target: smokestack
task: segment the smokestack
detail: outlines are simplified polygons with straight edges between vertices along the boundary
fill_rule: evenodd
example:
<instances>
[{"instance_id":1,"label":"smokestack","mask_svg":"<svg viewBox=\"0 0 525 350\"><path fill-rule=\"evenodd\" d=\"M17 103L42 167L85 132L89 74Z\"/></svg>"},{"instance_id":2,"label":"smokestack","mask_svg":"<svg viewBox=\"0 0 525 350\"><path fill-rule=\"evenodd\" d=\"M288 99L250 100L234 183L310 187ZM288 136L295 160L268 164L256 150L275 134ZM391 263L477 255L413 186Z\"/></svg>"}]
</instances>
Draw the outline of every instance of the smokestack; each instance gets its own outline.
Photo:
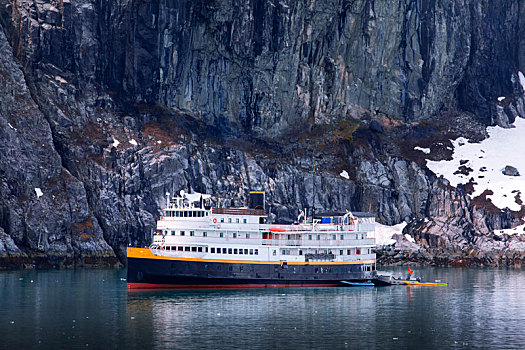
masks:
<instances>
[{"instance_id":1,"label":"smokestack","mask_svg":"<svg viewBox=\"0 0 525 350\"><path fill-rule=\"evenodd\" d=\"M265 195L264 191L250 191L249 194L249 202L248 207L251 209L265 209Z\"/></svg>"}]
</instances>

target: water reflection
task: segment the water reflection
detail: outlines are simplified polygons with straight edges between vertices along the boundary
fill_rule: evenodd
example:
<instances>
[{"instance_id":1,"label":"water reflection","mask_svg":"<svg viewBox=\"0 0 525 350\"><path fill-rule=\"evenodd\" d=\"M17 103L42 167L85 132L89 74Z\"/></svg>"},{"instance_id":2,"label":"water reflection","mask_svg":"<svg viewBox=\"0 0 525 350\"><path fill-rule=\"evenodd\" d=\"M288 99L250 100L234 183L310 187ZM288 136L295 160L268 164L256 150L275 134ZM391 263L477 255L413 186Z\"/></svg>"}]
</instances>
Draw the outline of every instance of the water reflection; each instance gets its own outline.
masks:
<instances>
[{"instance_id":1,"label":"water reflection","mask_svg":"<svg viewBox=\"0 0 525 350\"><path fill-rule=\"evenodd\" d=\"M53 349L64 348L133 349L248 348L252 349L285 348L525 348L525 336L521 329L525 321L525 272L512 269L461 269L421 268L416 271L427 280L440 279L450 284L446 287L320 288L285 288L279 289L140 292L128 293L125 286L125 271L105 270L0 272L0 348L30 348ZM406 269L392 269L398 275Z\"/></svg>"}]
</instances>

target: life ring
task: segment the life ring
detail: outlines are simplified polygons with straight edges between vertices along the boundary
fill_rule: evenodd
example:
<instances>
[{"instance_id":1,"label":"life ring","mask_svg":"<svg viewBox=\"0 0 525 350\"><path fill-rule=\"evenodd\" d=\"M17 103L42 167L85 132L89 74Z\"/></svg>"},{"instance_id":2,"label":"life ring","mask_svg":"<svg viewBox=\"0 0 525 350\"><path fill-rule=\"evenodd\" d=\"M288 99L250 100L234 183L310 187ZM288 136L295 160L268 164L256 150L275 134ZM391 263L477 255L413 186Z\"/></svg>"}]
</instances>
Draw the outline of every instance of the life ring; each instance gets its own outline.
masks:
<instances>
[{"instance_id":1,"label":"life ring","mask_svg":"<svg viewBox=\"0 0 525 350\"><path fill-rule=\"evenodd\" d=\"M213 218L213 223L217 223L217 219L215 218Z\"/></svg>"}]
</instances>

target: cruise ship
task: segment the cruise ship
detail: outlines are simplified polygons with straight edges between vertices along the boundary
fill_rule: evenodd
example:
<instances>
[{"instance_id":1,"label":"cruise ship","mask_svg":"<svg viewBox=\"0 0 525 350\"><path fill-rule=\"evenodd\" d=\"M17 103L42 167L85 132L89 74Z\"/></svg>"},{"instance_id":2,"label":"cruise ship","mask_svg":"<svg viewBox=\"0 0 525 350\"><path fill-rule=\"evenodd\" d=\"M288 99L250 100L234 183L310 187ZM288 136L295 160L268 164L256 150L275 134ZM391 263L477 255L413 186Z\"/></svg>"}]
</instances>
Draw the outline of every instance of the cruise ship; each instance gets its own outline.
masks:
<instances>
[{"instance_id":1,"label":"cruise ship","mask_svg":"<svg viewBox=\"0 0 525 350\"><path fill-rule=\"evenodd\" d=\"M248 207L232 208L216 208L208 205L209 195L181 193L173 197L167 194L166 206L154 232L151 247L127 247L127 289L227 288L331 286L343 286L353 282L364 282L374 277L376 264L374 230L376 217L367 213L330 213L307 216L306 209L301 212L294 224L280 224L268 223L264 203L264 192L254 191L250 192Z\"/></svg>"}]
</instances>

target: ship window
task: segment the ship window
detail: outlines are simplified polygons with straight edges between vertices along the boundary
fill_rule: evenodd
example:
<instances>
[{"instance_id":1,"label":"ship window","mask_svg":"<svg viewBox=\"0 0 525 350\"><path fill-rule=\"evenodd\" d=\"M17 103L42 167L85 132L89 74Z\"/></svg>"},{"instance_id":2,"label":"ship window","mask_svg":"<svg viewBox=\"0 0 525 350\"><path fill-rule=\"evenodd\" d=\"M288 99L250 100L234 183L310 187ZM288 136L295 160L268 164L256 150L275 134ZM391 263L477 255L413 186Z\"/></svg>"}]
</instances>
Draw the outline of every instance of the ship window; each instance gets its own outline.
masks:
<instances>
[{"instance_id":1,"label":"ship window","mask_svg":"<svg viewBox=\"0 0 525 350\"><path fill-rule=\"evenodd\" d=\"M229 271L233 271L233 267L231 264L228 268Z\"/></svg>"},{"instance_id":2,"label":"ship window","mask_svg":"<svg viewBox=\"0 0 525 350\"><path fill-rule=\"evenodd\" d=\"M232 248L228 248L228 254L232 254Z\"/></svg>"},{"instance_id":3,"label":"ship window","mask_svg":"<svg viewBox=\"0 0 525 350\"><path fill-rule=\"evenodd\" d=\"M349 249L347 249L347 255L351 255L351 250Z\"/></svg>"},{"instance_id":4,"label":"ship window","mask_svg":"<svg viewBox=\"0 0 525 350\"><path fill-rule=\"evenodd\" d=\"M361 254L361 250L360 249L356 249L356 254L359 255Z\"/></svg>"},{"instance_id":5,"label":"ship window","mask_svg":"<svg viewBox=\"0 0 525 350\"><path fill-rule=\"evenodd\" d=\"M234 249L234 254L238 254L238 249Z\"/></svg>"},{"instance_id":6,"label":"ship window","mask_svg":"<svg viewBox=\"0 0 525 350\"><path fill-rule=\"evenodd\" d=\"M185 231L180 231L180 235L183 236L185 235Z\"/></svg>"},{"instance_id":7,"label":"ship window","mask_svg":"<svg viewBox=\"0 0 525 350\"><path fill-rule=\"evenodd\" d=\"M190 251L190 247L185 247L185 251Z\"/></svg>"},{"instance_id":8,"label":"ship window","mask_svg":"<svg viewBox=\"0 0 525 350\"><path fill-rule=\"evenodd\" d=\"M197 250L198 252L202 252L202 247L198 247Z\"/></svg>"},{"instance_id":9,"label":"ship window","mask_svg":"<svg viewBox=\"0 0 525 350\"><path fill-rule=\"evenodd\" d=\"M276 250L273 250L273 256L276 256Z\"/></svg>"},{"instance_id":10,"label":"ship window","mask_svg":"<svg viewBox=\"0 0 525 350\"><path fill-rule=\"evenodd\" d=\"M247 223L247 219L245 217L243 220L243 223Z\"/></svg>"},{"instance_id":11,"label":"ship window","mask_svg":"<svg viewBox=\"0 0 525 350\"><path fill-rule=\"evenodd\" d=\"M224 223L224 218L221 218L221 223Z\"/></svg>"},{"instance_id":12,"label":"ship window","mask_svg":"<svg viewBox=\"0 0 525 350\"><path fill-rule=\"evenodd\" d=\"M197 250L197 247L191 247L191 251L194 252L198 251Z\"/></svg>"},{"instance_id":13,"label":"ship window","mask_svg":"<svg viewBox=\"0 0 525 350\"><path fill-rule=\"evenodd\" d=\"M254 272L254 266L250 266L250 272Z\"/></svg>"},{"instance_id":14,"label":"ship window","mask_svg":"<svg viewBox=\"0 0 525 350\"><path fill-rule=\"evenodd\" d=\"M246 233L246 238L249 239L250 238L250 234L248 233Z\"/></svg>"},{"instance_id":15,"label":"ship window","mask_svg":"<svg viewBox=\"0 0 525 350\"><path fill-rule=\"evenodd\" d=\"M184 211L183 214L184 217L188 217L188 212L186 211Z\"/></svg>"},{"instance_id":16,"label":"ship window","mask_svg":"<svg viewBox=\"0 0 525 350\"><path fill-rule=\"evenodd\" d=\"M211 249L211 253L215 253L215 249L213 246Z\"/></svg>"},{"instance_id":17,"label":"ship window","mask_svg":"<svg viewBox=\"0 0 525 350\"><path fill-rule=\"evenodd\" d=\"M308 235L308 239L311 240L312 240L312 235L310 235L312 234Z\"/></svg>"},{"instance_id":18,"label":"ship window","mask_svg":"<svg viewBox=\"0 0 525 350\"><path fill-rule=\"evenodd\" d=\"M207 237L207 232L203 232L203 237Z\"/></svg>"},{"instance_id":19,"label":"ship window","mask_svg":"<svg viewBox=\"0 0 525 350\"><path fill-rule=\"evenodd\" d=\"M171 231L171 235L175 235L175 231Z\"/></svg>"},{"instance_id":20,"label":"ship window","mask_svg":"<svg viewBox=\"0 0 525 350\"><path fill-rule=\"evenodd\" d=\"M207 212L205 212L205 216L208 216L210 214Z\"/></svg>"},{"instance_id":21,"label":"ship window","mask_svg":"<svg viewBox=\"0 0 525 350\"><path fill-rule=\"evenodd\" d=\"M340 250L340 255L343 255L343 250Z\"/></svg>"},{"instance_id":22,"label":"ship window","mask_svg":"<svg viewBox=\"0 0 525 350\"><path fill-rule=\"evenodd\" d=\"M224 233L222 232L220 232L219 235L219 237L223 238L224 237Z\"/></svg>"},{"instance_id":23,"label":"ship window","mask_svg":"<svg viewBox=\"0 0 525 350\"><path fill-rule=\"evenodd\" d=\"M244 249L244 254L247 255L248 255L248 249Z\"/></svg>"},{"instance_id":24,"label":"ship window","mask_svg":"<svg viewBox=\"0 0 525 350\"><path fill-rule=\"evenodd\" d=\"M176 211L178 212L175 212L175 216L178 217L180 217L180 212Z\"/></svg>"},{"instance_id":25,"label":"ship window","mask_svg":"<svg viewBox=\"0 0 525 350\"><path fill-rule=\"evenodd\" d=\"M222 252L223 254L227 254L227 248L222 248Z\"/></svg>"},{"instance_id":26,"label":"ship window","mask_svg":"<svg viewBox=\"0 0 525 350\"><path fill-rule=\"evenodd\" d=\"M239 271L242 272L243 270L243 266L241 266L243 265L239 266Z\"/></svg>"},{"instance_id":27,"label":"ship window","mask_svg":"<svg viewBox=\"0 0 525 350\"><path fill-rule=\"evenodd\" d=\"M320 235L318 233L317 238L317 240L320 240Z\"/></svg>"},{"instance_id":28,"label":"ship window","mask_svg":"<svg viewBox=\"0 0 525 350\"><path fill-rule=\"evenodd\" d=\"M287 237L288 240L291 240L292 239L290 234L288 234Z\"/></svg>"},{"instance_id":29,"label":"ship window","mask_svg":"<svg viewBox=\"0 0 525 350\"><path fill-rule=\"evenodd\" d=\"M282 251L282 255L286 255L286 250L283 249Z\"/></svg>"},{"instance_id":30,"label":"ship window","mask_svg":"<svg viewBox=\"0 0 525 350\"><path fill-rule=\"evenodd\" d=\"M190 231L190 236L194 236L194 231Z\"/></svg>"},{"instance_id":31,"label":"ship window","mask_svg":"<svg viewBox=\"0 0 525 350\"><path fill-rule=\"evenodd\" d=\"M208 271L208 266L207 263L204 267L205 271Z\"/></svg>"},{"instance_id":32,"label":"ship window","mask_svg":"<svg viewBox=\"0 0 525 350\"><path fill-rule=\"evenodd\" d=\"M296 267L293 267L292 270L292 271L295 275L296 271Z\"/></svg>"},{"instance_id":33,"label":"ship window","mask_svg":"<svg viewBox=\"0 0 525 350\"><path fill-rule=\"evenodd\" d=\"M324 250L324 254L327 254L327 250Z\"/></svg>"},{"instance_id":34,"label":"ship window","mask_svg":"<svg viewBox=\"0 0 525 350\"><path fill-rule=\"evenodd\" d=\"M249 249L249 254L252 255L253 255L253 249Z\"/></svg>"},{"instance_id":35,"label":"ship window","mask_svg":"<svg viewBox=\"0 0 525 350\"><path fill-rule=\"evenodd\" d=\"M335 233L332 237L333 240L336 240L336 236Z\"/></svg>"},{"instance_id":36,"label":"ship window","mask_svg":"<svg viewBox=\"0 0 525 350\"><path fill-rule=\"evenodd\" d=\"M258 255L258 249L255 249L254 251L255 255Z\"/></svg>"},{"instance_id":37,"label":"ship window","mask_svg":"<svg viewBox=\"0 0 525 350\"><path fill-rule=\"evenodd\" d=\"M236 218L236 223L239 223L239 218Z\"/></svg>"},{"instance_id":38,"label":"ship window","mask_svg":"<svg viewBox=\"0 0 525 350\"><path fill-rule=\"evenodd\" d=\"M344 240L344 236L342 233L340 236L341 241L342 240Z\"/></svg>"},{"instance_id":39,"label":"ship window","mask_svg":"<svg viewBox=\"0 0 525 350\"><path fill-rule=\"evenodd\" d=\"M233 238L237 238L237 234L235 231L233 234Z\"/></svg>"},{"instance_id":40,"label":"ship window","mask_svg":"<svg viewBox=\"0 0 525 350\"><path fill-rule=\"evenodd\" d=\"M183 247L181 246L179 246L178 249L178 251L183 251Z\"/></svg>"},{"instance_id":41,"label":"ship window","mask_svg":"<svg viewBox=\"0 0 525 350\"><path fill-rule=\"evenodd\" d=\"M303 254L302 250L299 250L299 255L303 255Z\"/></svg>"},{"instance_id":42,"label":"ship window","mask_svg":"<svg viewBox=\"0 0 525 350\"><path fill-rule=\"evenodd\" d=\"M243 254L243 249L239 249L239 254Z\"/></svg>"},{"instance_id":43,"label":"ship window","mask_svg":"<svg viewBox=\"0 0 525 350\"><path fill-rule=\"evenodd\" d=\"M231 223L232 222L232 218L228 218L228 222Z\"/></svg>"},{"instance_id":44,"label":"ship window","mask_svg":"<svg viewBox=\"0 0 525 350\"><path fill-rule=\"evenodd\" d=\"M221 271L221 265L218 265L217 267L217 271Z\"/></svg>"}]
</instances>

